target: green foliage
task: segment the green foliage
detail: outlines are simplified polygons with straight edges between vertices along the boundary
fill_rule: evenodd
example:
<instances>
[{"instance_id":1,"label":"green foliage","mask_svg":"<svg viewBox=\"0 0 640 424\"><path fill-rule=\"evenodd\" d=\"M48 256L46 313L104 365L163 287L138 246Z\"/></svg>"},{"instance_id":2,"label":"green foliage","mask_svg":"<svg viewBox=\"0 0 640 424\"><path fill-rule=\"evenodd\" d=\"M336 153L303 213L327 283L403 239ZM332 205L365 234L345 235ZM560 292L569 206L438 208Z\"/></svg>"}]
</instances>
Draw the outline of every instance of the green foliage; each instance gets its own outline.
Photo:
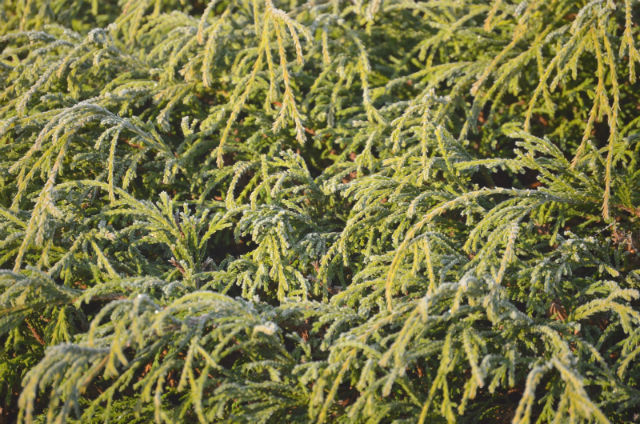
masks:
<instances>
[{"instance_id":1,"label":"green foliage","mask_svg":"<svg viewBox=\"0 0 640 424\"><path fill-rule=\"evenodd\" d=\"M395 422L631 423L640 421L640 151L638 19L640 3L634 0L480 1L279 0L199 1L173 0L5 0L0 6L0 338L0 419L22 422L252 422Z\"/></svg>"}]
</instances>

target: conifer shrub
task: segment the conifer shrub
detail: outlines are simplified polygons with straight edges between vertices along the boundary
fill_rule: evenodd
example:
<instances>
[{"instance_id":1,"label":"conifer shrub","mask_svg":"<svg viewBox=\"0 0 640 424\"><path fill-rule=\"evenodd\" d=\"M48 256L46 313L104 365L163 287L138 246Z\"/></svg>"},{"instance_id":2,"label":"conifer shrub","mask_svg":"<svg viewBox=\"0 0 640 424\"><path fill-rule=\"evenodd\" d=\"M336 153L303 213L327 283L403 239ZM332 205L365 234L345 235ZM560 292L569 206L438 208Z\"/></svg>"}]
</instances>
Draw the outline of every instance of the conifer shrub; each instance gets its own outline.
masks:
<instances>
[{"instance_id":1,"label":"conifer shrub","mask_svg":"<svg viewBox=\"0 0 640 424\"><path fill-rule=\"evenodd\" d=\"M638 0L394 0L3 0L0 11L0 421L26 423L215 423L631 423L640 421L640 107Z\"/></svg>"}]
</instances>

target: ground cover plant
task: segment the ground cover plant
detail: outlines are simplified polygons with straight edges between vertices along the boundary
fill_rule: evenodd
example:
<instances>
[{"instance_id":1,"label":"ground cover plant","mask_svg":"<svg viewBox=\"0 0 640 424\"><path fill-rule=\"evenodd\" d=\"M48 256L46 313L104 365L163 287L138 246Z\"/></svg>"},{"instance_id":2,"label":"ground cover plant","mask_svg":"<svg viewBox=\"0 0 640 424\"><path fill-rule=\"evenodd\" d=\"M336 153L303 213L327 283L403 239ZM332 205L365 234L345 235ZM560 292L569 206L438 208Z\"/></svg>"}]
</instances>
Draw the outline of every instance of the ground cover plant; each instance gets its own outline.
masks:
<instances>
[{"instance_id":1,"label":"ground cover plant","mask_svg":"<svg viewBox=\"0 0 640 424\"><path fill-rule=\"evenodd\" d=\"M640 421L640 163L639 2L632 0L308 0L3 0L0 11L0 422L175 423L185 422L276 423L631 423Z\"/></svg>"}]
</instances>

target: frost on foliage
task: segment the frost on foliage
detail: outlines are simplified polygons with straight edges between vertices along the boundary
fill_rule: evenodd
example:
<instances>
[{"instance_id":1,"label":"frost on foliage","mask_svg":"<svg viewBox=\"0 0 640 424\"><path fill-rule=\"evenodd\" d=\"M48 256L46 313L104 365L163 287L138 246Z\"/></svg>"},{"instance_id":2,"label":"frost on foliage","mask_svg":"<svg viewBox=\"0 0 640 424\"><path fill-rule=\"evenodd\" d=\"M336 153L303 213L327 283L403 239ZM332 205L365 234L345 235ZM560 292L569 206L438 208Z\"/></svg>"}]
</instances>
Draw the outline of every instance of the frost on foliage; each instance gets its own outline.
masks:
<instances>
[{"instance_id":1,"label":"frost on foliage","mask_svg":"<svg viewBox=\"0 0 640 424\"><path fill-rule=\"evenodd\" d=\"M634 0L483 1L275 0L206 1L164 0L6 0L0 4L0 343L0 422L318 422L405 422L636 423L640 401L639 134L637 69L640 4Z\"/></svg>"}]
</instances>

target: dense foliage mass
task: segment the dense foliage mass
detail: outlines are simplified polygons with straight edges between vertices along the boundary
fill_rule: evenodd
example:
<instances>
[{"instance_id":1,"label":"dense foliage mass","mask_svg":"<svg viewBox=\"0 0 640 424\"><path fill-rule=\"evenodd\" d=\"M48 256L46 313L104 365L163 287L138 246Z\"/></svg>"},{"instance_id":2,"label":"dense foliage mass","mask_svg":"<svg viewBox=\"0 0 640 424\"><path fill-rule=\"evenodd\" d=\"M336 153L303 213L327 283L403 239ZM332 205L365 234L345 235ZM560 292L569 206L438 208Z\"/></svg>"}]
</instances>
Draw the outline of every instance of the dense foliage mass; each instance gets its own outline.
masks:
<instances>
[{"instance_id":1,"label":"dense foliage mass","mask_svg":"<svg viewBox=\"0 0 640 424\"><path fill-rule=\"evenodd\" d=\"M209 423L403 422L628 423L640 421L640 85L637 81L640 2L633 0L212 0L4 0L0 5L0 418L7 422Z\"/></svg>"}]
</instances>

